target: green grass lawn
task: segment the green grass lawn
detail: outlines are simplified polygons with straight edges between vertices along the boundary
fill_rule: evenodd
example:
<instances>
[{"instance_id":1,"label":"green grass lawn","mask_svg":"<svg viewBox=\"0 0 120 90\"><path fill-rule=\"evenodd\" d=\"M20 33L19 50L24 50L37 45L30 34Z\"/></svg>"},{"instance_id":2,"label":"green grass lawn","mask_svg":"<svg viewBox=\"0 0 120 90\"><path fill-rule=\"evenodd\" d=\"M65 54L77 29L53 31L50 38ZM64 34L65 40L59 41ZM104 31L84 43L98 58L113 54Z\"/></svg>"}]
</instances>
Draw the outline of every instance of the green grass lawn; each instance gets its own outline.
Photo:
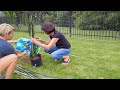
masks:
<instances>
[{"instance_id":1,"label":"green grass lawn","mask_svg":"<svg viewBox=\"0 0 120 90\"><path fill-rule=\"evenodd\" d=\"M56 62L55 61L51 59L49 54L43 52L43 49L41 49L40 53L43 54L43 65L39 67L35 68L32 67L30 63L22 63L23 66L28 69L33 71L45 74L52 77L64 78L73 79L120 79L120 40L104 39L93 38L79 37L75 37L69 38L71 37L66 36L67 38L70 42L72 46L72 50L70 54L70 58L71 60L67 66L63 66L61 65L62 61ZM13 40L21 38L19 37L29 38L29 34L24 32L14 32L14 36ZM48 37L48 36L44 34L36 33L35 36L39 36L43 39L47 39ZM14 74L13 78L16 79L22 79L24 78L16 74ZM21 58L19 61L23 62L29 60L29 57L24 57L26 58Z\"/></svg>"}]
</instances>

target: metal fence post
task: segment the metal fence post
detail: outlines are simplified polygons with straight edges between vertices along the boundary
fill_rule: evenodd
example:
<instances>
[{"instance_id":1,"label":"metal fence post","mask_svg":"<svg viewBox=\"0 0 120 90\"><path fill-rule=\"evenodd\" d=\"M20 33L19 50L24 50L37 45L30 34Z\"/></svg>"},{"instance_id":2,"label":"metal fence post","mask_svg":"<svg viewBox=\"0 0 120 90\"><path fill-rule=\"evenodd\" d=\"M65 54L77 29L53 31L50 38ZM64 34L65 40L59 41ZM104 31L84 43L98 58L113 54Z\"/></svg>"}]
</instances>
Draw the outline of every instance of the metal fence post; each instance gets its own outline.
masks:
<instances>
[{"instance_id":1,"label":"metal fence post","mask_svg":"<svg viewBox=\"0 0 120 90\"><path fill-rule=\"evenodd\" d=\"M71 31L72 25L72 11L69 11L69 31L70 29L69 34L71 38L72 35Z\"/></svg>"}]
</instances>

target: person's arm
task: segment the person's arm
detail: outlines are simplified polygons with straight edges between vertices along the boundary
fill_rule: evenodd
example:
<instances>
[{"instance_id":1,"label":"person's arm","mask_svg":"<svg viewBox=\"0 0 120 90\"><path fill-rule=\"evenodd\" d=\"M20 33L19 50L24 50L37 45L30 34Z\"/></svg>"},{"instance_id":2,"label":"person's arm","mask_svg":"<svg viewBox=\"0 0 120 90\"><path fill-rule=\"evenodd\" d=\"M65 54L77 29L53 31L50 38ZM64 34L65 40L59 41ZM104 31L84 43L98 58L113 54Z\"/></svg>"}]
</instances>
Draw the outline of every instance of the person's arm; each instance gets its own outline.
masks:
<instances>
[{"instance_id":1,"label":"person's arm","mask_svg":"<svg viewBox=\"0 0 120 90\"><path fill-rule=\"evenodd\" d=\"M7 42L11 44L16 44L18 40L8 40Z\"/></svg>"},{"instance_id":2,"label":"person's arm","mask_svg":"<svg viewBox=\"0 0 120 90\"><path fill-rule=\"evenodd\" d=\"M30 41L33 43L39 45L37 46L41 46L41 47L49 50L52 46L54 46L59 39L57 38L53 38L48 45L43 44L39 42L34 38L30 38Z\"/></svg>"},{"instance_id":3,"label":"person's arm","mask_svg":"<svg viewBox=\"0 0 120 90\"><path fill-rule=\"evenodd\" d=\"M26 51L22 53L17 53L18 58L20 58L27 54L27 51Z\"/></svg>"},{"instance_id":4,"label":"person's arm","mask_svg":"<svg viewBox=\"0 0 120 90\"><path fill-rule=\"evenodd\" d=\"M36 37L35 39L47 45L50 43L50 37L48 40L44 40L39 37Z\"/></svg>"}]
</instances>

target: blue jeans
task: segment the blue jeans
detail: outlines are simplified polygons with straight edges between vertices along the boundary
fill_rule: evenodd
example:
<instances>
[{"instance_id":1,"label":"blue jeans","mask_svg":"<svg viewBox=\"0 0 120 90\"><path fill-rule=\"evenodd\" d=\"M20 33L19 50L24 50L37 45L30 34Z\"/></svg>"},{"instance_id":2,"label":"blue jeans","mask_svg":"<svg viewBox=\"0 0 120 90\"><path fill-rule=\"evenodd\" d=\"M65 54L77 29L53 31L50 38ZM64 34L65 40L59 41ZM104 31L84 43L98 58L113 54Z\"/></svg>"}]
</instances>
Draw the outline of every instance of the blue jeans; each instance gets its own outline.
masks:
<instances>
[{"instance_id":1,"label":"blue jeans","mask_svg":"<svg viewBox=\"0 0 120 90\"><path fill-rule=\"evenodd\" d=\"M48 50L46 49L44 49L45 52L50 54L51 56L51 58L59 60L62 60L63 58L63 56L68 55L70 53L71 49L72 48L67 49L63 48L58 49L56 46L53 46L52 48Z\"/></svg>"}]
</instances>

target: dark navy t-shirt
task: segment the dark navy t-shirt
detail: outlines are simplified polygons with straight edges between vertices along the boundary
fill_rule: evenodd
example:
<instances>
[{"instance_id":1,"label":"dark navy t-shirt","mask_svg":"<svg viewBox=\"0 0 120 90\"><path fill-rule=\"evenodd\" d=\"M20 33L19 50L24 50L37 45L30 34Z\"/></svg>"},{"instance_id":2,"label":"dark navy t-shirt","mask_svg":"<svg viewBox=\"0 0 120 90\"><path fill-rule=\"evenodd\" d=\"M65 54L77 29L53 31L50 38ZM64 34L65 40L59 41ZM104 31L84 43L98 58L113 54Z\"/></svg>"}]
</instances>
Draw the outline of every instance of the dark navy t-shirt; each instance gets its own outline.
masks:
<instances>
[{"instance_id":1,"label":"dark navy t-shirt","mask_svg":"<svg viewBox=\"0 0 120 90\"><path fill-rule=\"evenodd\" d=\"M51 40L53 38L59 38L59 39L56 44L56 47L59 48L64 48L69 49L71 46L67 39L65 37L62 33L56 30L55 30L54 34L55 33L51 38L50 36Z\"/></svg>"},{"instance_id":2,"label":"dark navy t-shirt","mask_svg":"<svg viewBox=\"0 0 120 90\"><path fill-rule=\"evenodd\" d=\"M1 39L0 40L0 58L1 58L7 55L12 54L16 54L17 55L16 51L15 51L13 46L5 40Z\"/></svg>"}]
</instances>

